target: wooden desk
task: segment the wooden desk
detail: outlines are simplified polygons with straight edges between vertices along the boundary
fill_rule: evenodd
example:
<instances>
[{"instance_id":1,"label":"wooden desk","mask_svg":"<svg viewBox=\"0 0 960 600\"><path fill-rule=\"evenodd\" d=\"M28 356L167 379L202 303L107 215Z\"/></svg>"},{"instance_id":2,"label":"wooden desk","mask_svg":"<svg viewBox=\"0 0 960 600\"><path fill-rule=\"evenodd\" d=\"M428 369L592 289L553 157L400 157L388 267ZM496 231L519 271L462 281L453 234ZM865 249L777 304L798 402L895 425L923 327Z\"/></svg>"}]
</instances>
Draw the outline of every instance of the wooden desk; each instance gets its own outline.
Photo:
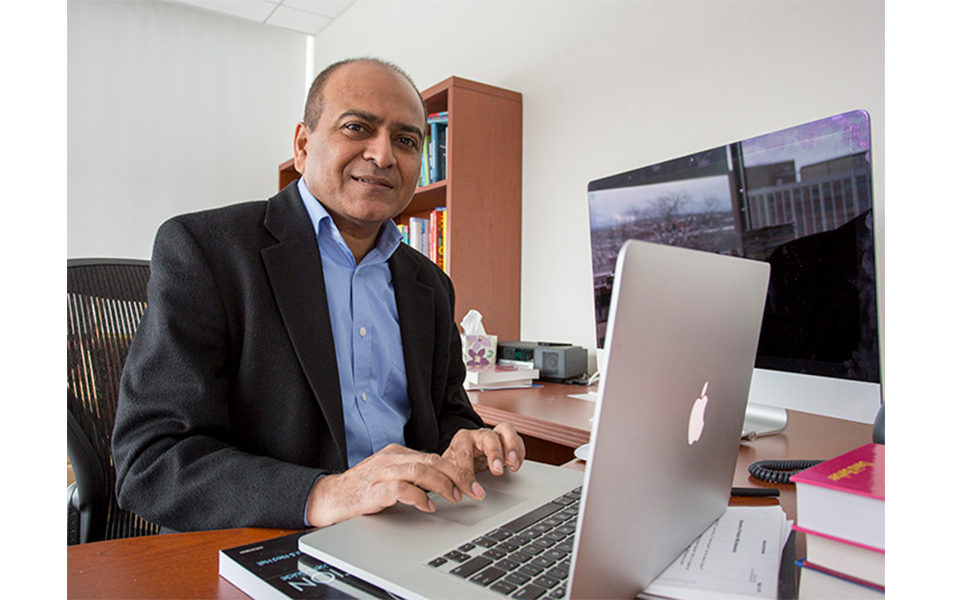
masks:
<instances>
[{"instance_id":1,"label":"wooden desk","mask_svg":"<svg viewBox=\"0 0 960 600\"><path fill-rule=\"evenodd\" d=\"M279 529L236 529L126 539L67 547L67 598L112 598L243 599L247 596L218 576L218 550L290 533ZM572 459L572 449L588 441L594 403L567 397L571 393L583 393L586 387L548 385L530 390L476 393L475 407L489 424L510 420L526 438L544 441L545 447L567 449ZM761 438L741 445L733 485L741 487L777 487L782 492L779 501L790 519L796 519L795 491L792 485L769 484L750 477L746 468L754 461L763 459L830 458L871 441L872 426L792 412L786 431L782 434ZM754 499L732 498L731 505L769 505L778 503L775 499ZM796 555L803 556L806 540L798 536ZM582 468L583 462L570 462L572 468Z\"/></svg>"},{"instance_id":2,"label":"wooden desk","mask_svg":"<svg viewBox=\"0 0 960 600\"><path fill-rule=\"evenodd\" d=\"M494 426L504 421L510 421L524 438L528 457L536 461L557 465L564 464L574 459L574 449L589 442L591 427L590 420L594 414L595 402L569 397L573 395L596 391L596 386L588 387L547 383L540 387L518 390L469 391L468 395L475 409L488 425Z\"/></svg>"}]
</instances>

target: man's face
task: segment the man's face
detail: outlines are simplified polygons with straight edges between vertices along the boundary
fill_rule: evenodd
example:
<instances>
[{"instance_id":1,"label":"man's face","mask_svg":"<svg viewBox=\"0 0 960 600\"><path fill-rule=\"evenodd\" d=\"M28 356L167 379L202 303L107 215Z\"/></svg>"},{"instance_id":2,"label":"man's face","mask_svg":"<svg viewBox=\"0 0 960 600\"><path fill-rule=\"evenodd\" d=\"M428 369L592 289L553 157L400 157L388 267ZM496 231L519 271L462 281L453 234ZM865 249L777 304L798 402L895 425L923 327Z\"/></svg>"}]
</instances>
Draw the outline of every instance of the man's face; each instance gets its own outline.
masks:
<instances>
[{"instance_id":1,"label":"man's face","mask_svg":"<svg viewBox=\"0 0 960 600\"><path fill-rule=\"evenodd\" d=\"M311 133L302 123L297 128L295 143L295 167L302 174L308 189L326 208L342 231L360 234L378 230L382 222L397 215L409 204L418 183L425 121L421 100L415 89L400 75L381 65L360 62L343 65L329 77L324 88L322 110L316 126Z\"/></svg>"}]
</instances>

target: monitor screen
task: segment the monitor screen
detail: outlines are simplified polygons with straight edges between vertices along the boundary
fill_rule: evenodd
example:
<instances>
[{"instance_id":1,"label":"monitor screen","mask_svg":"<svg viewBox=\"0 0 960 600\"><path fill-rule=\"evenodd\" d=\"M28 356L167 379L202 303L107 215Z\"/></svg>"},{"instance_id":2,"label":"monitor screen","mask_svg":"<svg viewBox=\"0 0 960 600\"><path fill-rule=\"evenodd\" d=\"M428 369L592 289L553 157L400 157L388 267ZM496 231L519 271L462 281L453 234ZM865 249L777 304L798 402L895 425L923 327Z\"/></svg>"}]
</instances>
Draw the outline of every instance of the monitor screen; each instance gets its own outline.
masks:
<instances>
[{"instance_id":1,"label":"monitor screen","mask_svg":"<svg viewBox=\"0 0 960 600\"><path fill-rule=\"evenodd\" d=\"M630 238L768 261L771 266L771 278L756 365L761 369L877 383L881 382L876 289L869 115L864 111L852 111L593 181L588 186L597 343L603 349L616 256L622 243Z\"/></svg>"}]
</instances>

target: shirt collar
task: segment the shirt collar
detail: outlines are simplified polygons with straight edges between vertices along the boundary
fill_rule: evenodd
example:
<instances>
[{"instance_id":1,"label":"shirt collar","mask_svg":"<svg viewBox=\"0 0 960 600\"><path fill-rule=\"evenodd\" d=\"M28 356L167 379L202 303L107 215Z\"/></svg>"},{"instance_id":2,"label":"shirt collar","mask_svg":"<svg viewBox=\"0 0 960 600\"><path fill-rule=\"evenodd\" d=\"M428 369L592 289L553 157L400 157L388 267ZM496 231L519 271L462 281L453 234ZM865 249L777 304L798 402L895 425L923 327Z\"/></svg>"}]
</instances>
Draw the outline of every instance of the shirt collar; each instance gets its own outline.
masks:
<instances>
[{"instance_id":1,"label":"shirt collar","mask_svg":"<svg viewBox=\"0 0 960 600\"><path fill-rule=\"evenodd\" d=\"M353 259L352 253L346 245L335 223L327 210L308 189L302 177L298 181L298 189L311 221L314 231L319 243L322 236L335 243ZM381 228L374 247L360 263L365 264L373 262L384 262L395 252L402 240L402 235L393 220L389 219Z\"/></svg>"}]
</instances>

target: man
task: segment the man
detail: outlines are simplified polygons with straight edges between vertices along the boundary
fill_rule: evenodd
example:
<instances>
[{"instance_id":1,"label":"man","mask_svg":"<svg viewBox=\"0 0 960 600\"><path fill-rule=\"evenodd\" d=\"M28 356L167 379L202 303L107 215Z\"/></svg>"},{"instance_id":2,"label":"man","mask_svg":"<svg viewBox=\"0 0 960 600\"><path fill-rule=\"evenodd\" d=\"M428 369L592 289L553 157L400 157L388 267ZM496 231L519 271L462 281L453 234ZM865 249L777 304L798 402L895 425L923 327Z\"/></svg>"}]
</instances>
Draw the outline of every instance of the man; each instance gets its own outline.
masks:
<instances>
[{"instance_id":1,"label":"man","mask_svg":"<svg viewBox=\"0 0 960 600\"><path fill-rule=\"evenodd\" d=\"M426 493L435 492L451 503L485 496L474 475L487 467L495 474L518 469L524 458L524 445L509 423L485 430L462 389L464 373L451 283L440 269L401 242L392 220L409 204L416 189L426 128L425 107L412 81L396 67L376 60L358 59L330 65L314 82L294 138L295 165L302 178L266 202L252 202L174 218L161 226L154 245L147 308L124 370L113 442L120 505L172 530L256 526L281 527L324 526L402 502L431 513L437 507Z\"/></svg>"}]
</instances>

